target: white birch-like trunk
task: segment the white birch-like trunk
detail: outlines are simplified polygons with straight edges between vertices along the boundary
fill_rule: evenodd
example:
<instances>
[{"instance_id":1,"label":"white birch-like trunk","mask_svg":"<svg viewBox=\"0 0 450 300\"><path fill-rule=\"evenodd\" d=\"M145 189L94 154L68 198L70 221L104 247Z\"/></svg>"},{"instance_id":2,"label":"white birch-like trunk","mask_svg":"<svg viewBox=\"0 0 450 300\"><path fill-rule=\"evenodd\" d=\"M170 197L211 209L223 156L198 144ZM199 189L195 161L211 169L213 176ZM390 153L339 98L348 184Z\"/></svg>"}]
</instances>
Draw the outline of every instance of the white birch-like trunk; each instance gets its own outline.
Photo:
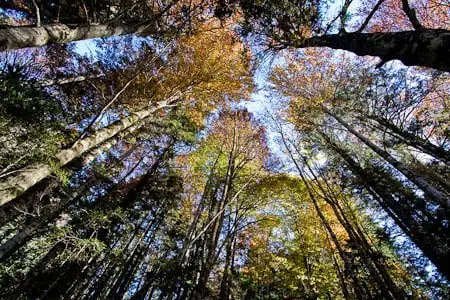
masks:
<instances>
[{"instance_id":1,"label":"white birch-like trunk","mask_svg":"<svg viewBox=\"0 0 450 300\"><path fill-rule=\"evenodd\" d=\"M172 101L160 101L157 106L148 109L133 113L131 115L97 131L91 135L75 143L71 148L63 150L56 154L52 163L36 163L18 170L10 176L6 177L4 180L0 181L0 206L4 205L22 194L39 182L53 173L55 169L64 166L87 151L91 150L126 129L134 128L133 130L137 129L142 124L136 124L140 121L143 120L151 115L155 112L168 106Z\"/></svg>"},{"instance_id":2,"label":"white birch-like trunk","mask_svg":"<svg viewBox=\"0 0 450 300\"><path fill-rule=\"evenodd\" d=\"M105 76L103 75L96 75L94 76L79 76L67 78L59 79L50 79L38 81L36 84L37 86L46 87L56 85L63 85L71 83L80 82L85 81L91 79L95 79L100 78Z\"/></svg>"},{"instance_id":3,"label":"white birch-like trunk","mask_svg":"<svg viewBox=\"0 0 450 300\"><path fill-rule=\"evenodd\" d=\"M134 24L112 25L84 25L73 27L63 24L51 24L38 27L11 27L0 29L0 51L43 46L49 44L60 43L64 43L101 37L116 36L128 34L137 34L149 31L150 25Z\"/></svg>"},{"instance_id":4,"label":"white birch-like trunk","mask_svg":"<svg viewBox=\"0 0 450 300\"><path fill-rule=\"evenodd\" d=\"M1 245L0 246L0 263L6 259L31 238L38 229L55 217L75 198L82 193L82 191L77 191L68 199L64 199L55 207L51 207L51 212L47 212L43 217L38 217ZM127 130L123 131L115 137L106 141L96 148L90 151L85 155L83 157L83 165L87 165L96 159L101 154L109 150L117 143L119 139L132 133L139 127L135 125L128 128ZM83 191L87 188L87 184L81 188Z\"/></svg>"}]
</instances>

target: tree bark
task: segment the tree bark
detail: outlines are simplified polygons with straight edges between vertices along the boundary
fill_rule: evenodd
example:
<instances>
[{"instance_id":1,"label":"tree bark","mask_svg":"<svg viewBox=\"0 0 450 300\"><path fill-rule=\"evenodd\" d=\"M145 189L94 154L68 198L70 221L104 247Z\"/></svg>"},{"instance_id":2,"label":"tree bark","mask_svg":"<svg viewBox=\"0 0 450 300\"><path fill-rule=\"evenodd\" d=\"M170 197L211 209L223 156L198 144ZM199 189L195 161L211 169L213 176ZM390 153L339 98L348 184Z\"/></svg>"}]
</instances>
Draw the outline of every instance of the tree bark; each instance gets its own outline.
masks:
<instances>
[{"instance_id":1,"label":"tree bark","mask_svg":"<svg viewBox=\"0 0 450 300\"><path fill-rule=\"evenodd\" d=\"M388 162L412 182L418 186L429 198L437 203L447 210L450 208L450 200L448 196L443 192L439 190L430 184L421 176L415 172L411 170L401 162L396 159L387 152L376 145L364 136L351 127L350 125L323 105L322 107L325 113L326 113L335 119L351 133L355 136L362 142Z\"/></svg>"},{"instance_id":2,"label":"tree bark","mask_svg":"<svg viewBox=\"0 0 450 300\"><path fill-rule=\"evenodd\" d=\"M450 271L450 266L447 258L449 254L448 247L445 236L441 237L434 232L429 232L427 224L423 224L417 223L417 219L412 213L411 208L408 204L408 199L400 198L397 202L394 198L395 194L380 183L377 177L363 169L349 154L335 143L326 135L322 133L321 135L334 151L339 154L350 169L361 181L364 187L371 193L375 193L374 197L381 198L380 204L385 211L392 217L396 223L404 232L423 252L436 266L442 274L448 278Z\"/></svg>"},{"instance_id":3,"label":"tree bark","mask_svg":"<svg viewBox=\"0 0 450 300\"><path fill-rule=\"evenodd\" d=\"M11 27L0 29L0 51L11 50L32 47L36 47L58 43L64 43L103 37L118 36L128 34L150 34L152 30L149 30L152 25L140 23L129 23L118 25L87 25L71 26L64 24L57 24L43 25L40 27Z\"/></svg>"},{"instance_id":4,"label":"tree bark","mask_svg":"<svg viewBox=\"0 0 450 300\"><path fill-rule=\"evenodd\" d=\"M212 198L212 204L210 212L211 212L209 219L213 216L217 216L219 214L218 218L214 222L212 227L209 231L207 236L206 247L207 255L202 269L200 272L200 277L192 298L196 300L204 299L206 295L208 280L212 269L216 263L216 249L218 242L221 229L224 221L225 209L229 202L230 195L233 184L233 176L235 169L235 163L237 147L237 139L236 126L233 129L232 145L229 153L228 154L228 159L226 175L224 181L223 192L218 200L214 195Z\"/></svg>"},{"instance_id":5,"label":"tree bark","mask_svg":"<svg viewBox=\"0 0 450 300\"><path fill-rule=\"evenodd\" d=\"M98 74L100 75L88 76L84 76L82 75L73 77L58 79L51 79L43 80L39 81L36 83L37 87L46 87L56 85L63 85L72 83L81 82L91 79L96 79L106 76L102 74Z\"/></svg>"},{"instance_id":6,"label":"tree bark","mask_svg":"<svg viewBox=\"0 0 450 300\"><path fill-rule=\"evenodd\" d=\"M380 57L383 62L397 59L407 66L422 66L448 72L450 71L450 31L442 29L428 29L420 31L386 32L364 33L357 32L323 35L301 40L292 39L287 45L295 48L318 47L327 47L335 49L347 50L361 56L367 55Z\"/></svg>"},{"instance_id":7,"label":"tree bark","mask_svg":"<svg viewBox=\"0 0 450 300\"><path fill-rule=\"evenodd\" d=\"M12 237L0 246L0 263L6 260L26 243L29 239L33 237L37 230L47 224L51 220L55 219L73 198L68 201L61 200L61 202L52 208L51 212L47 213L42 217L37 218L27 225Z\"/></svg>"},{"instance_id":8,"label":"tree bark","mask_svg":"<svg viewBox=\"0 0 450 300\"><path fill-rule=\"evenodd\" d=\"M143 125L138 123L158 111L168 106L176 100L172 100L159 101L157 106L130 114L131 115L97 131L91 135L75 143L71 148L63 150L56 154L52 164L48 163L36 163L18 170L13 174L0 182L0 206L4 205L22 194L39 182L53 173L55 168L59 168L64 166L87 151L96 147L100 144L115 136L122 131L135 126L139 127Z\"/></svg>"},{"instance_id":9,"label":"tree bark","mask_svg":"<svg viewBox=\"0 0 450 300\"><path fill-rule=\"evenodd\" d=\"M344 228L358 250L359 255L374 281L378 283L379 291L383 294L383 298L391 299L390 298L402 300L407 298L406 294L394 282L383 264L379 260L379 256L374 254L373 248L369 243L365 235L357 221L349 219L346 213L340 204L335 192L331 189L326 178L322 177L323 181L327 188L325 188L315 174L314 170L310 166L306 158L302 156L304 161L304 164L312 175L315 182L320 191L323 193L323 198L329 205L332 209L337 219ZM295 146L293 146L300 156L301 154Z\"/></svg>"},{"instance_id":10,"label":"tree bark","mask_svg":"<svg viewBox=\"0 0 450 300\"><path fill-rule=\"evenodd\" d=\"M21 230L0 246L0 262L4 261L12 254L22 246L31 238L32 238L37 230L58 216L65 207L82 194L88 186L87 184L83 184L83 186L78 188L78 192L69 199L65 199L52 208L51 212L49 212L41 217L35 219L28 224ZM111 139L103 143L95 149L91 150L88 154L83 157L83 165L87 165L100 155L102 153L110 149L116 144L118 139L117 138ZM127 129L126 134L131 133Z\"/></svg>"},{"instance_id":11,"label":"tree bark","mask_svg":"<svg viewBox=\"0 0 450 300\"><path fill-rule=\"evenodd\" d=\"M406 144L415 148L439 160L440 160L446 164L450 165L450 152L445 149L415 135L400 128L388 120L384 118L374 115L367 116L368 117L389 130L397 136L400 140Z\"/></svg>"}]
</instances>

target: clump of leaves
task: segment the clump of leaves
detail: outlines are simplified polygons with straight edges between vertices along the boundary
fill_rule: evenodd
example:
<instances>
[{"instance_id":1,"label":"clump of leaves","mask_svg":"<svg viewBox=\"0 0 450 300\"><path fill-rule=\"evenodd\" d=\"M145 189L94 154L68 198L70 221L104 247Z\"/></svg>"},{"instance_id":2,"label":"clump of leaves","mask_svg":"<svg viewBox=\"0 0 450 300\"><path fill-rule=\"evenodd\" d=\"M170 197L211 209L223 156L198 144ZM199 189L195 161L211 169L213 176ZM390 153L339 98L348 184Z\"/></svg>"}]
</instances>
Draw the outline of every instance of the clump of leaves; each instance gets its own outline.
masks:
<instances>
[{"instance_id":1,"label":"clump of leaves","mask_svg":"<svg viewBox=\"0 0 450 300\"><path fill-rule=\"evenodd\" d=\"M20 68L8 68L0 74L0 143L1 147L0 154L0 165L5 172L36 161L46 160L56 152L64 141L65 137L62 131L63 127L61 120L62 111L55 99L51 99L47 92L37 85L35 81L29 80L22 74Z\"/></svg>"},{"instance_id":2,"label":"clump of leaves","mask_svg":"<svg viewBox=\"0 0 450 300\"><path fill-rule=\"evenodd\" d=\"M49 120L50 119L61 114L61 110L58 104L54 101L49 101L49 95L33 81L27 81L21 73L20 70L10 70L12 71L0 74L0 114L15 120L30 123L37 123Z\"/></svg>"}]
</instances>

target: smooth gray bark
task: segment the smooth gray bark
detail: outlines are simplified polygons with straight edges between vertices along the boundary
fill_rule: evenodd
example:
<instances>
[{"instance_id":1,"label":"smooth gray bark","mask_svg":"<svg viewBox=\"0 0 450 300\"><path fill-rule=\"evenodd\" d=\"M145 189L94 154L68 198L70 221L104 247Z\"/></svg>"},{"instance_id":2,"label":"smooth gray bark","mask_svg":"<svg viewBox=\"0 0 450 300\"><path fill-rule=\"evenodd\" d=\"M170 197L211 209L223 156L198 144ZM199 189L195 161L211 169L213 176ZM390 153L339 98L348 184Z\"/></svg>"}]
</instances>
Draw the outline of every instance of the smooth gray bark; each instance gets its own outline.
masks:
<instances>
[{"instance_id":1,"label":"smooth gray bark","mask_svg":"<svg viewBox=\"0 0 450 300\"><path fill-rule=\"evenodd\" d=\"M64 24L57 24L43 25L40 27L11 27L0 29L0 51L11 50L32 47L37 47L57 43L64 43L101 37L116 36L127 34L149 33L150 25L141 24L103 25L84 25L72 27Z\"/></svg>"},{"instance_id":2,"label":"smooth gray bark","mask_svg":"<svg viewBox=\"0 0 450 300\"><path fill-rule=\"evenodd\" d=\"M131 115L97 131L91 135L75 143L71 148L63 150L56 154L52 163L36 163L18 170L13 174L0 181L0 206L4 205L22 194L39 182L53 173L55 169L59 168L64 166L87 151L93 149L122 131L135 125L139 122L150 116L157 111L169 106L174 100L161 101L154 107L133 113Z\"/></svg>"},{"instance_id":3,"label":"smooth gray bark","mask_svg":"<svg viewBox=\"0 0 450 300\"><path fill-rule=\"evenodd\" d=\"M37 82L37 86L45 87L49 86L58 85L63 85L72 83L85 81L91 79L95 79L100 78L105 76L101 74L100 75L90 76L79 76L67 78L59 79L50 79L39 81Z\"/></svg>"}]
</instances>

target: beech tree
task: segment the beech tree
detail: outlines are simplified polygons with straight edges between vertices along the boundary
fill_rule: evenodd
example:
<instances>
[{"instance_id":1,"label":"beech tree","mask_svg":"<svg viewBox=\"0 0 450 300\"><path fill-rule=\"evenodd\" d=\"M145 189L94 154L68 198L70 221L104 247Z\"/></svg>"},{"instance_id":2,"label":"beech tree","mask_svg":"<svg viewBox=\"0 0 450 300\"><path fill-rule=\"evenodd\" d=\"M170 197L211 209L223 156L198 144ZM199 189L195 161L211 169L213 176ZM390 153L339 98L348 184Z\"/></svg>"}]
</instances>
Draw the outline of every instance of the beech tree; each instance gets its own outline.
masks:
<instances>
[{"instance_id":1,"label":"beech tree","mask_svg":"<svg viewBox=\"0 0 450 300\"><path fill-rule=\"evenodd\" d=\"M448 8L442 3L435 3L436 10L426 6L419 9L431 11L429 19L434 17L441 18L439 22L426 22L430 20L420 20L415 8L412 8L407 0L383 1L370 1L368 5L364 5L364 10L371 9L366 12L359 27L353 26L348 32L351 22L349 10L353 1L343 1L343 5L331 22L324 19L329 8L327 2L318 0L308 1L280 1L276 2L258 1L243 1L238 2L244 14L244 21L243 30L260 35L265 44L271 49L279 50L287 48L328 47L334 49L340 49L349 51L361 56L367 55L379 57L383 63L392 60L397 59L407 66L423 66L449 72L450 68L445 57L449 56L450 35L448 28ZM389 28L387 20L402 21L406 18L410 23L398 29ZM375 18L379 25L375 28L367 27ZM389 4L391 9L384 9ZM430 26L422 25L424 21ZM399 9L404 14L398 14ZM332 34L332 28L336 28ZM429 15L424 12L423 16Z\"/></svg>"},{"instance_id":2,"label":"beech tree","mask_svg":"<svg viewBox=\"0 0 450 300\"><path fill-rule=\"evenodd\" d=\"M78 141L68 149L62 150L53 157L55 167L62 167L88 150L113 137L123 130L142 125L142 121L160 111L183 103L188 107L197 107L200 112L209 109L208 104L214 103L221 94L245 98L249 88L247 76L249 76L247 58L239 51L243 48L233 42L233 33L221 30L218 35L210 34L203 34L198 40L189 37L179 44L178 52L174 51L174 60L167 65L167 69L161 75L164 79L156 91L153 99L148 99L150 107L139 111L131 112L129 116L115 122ZM51 165L40 163L14 172L17 173L2 180L0 197L2 205L12 200L52 173ZM227 43L230 56L222 56L225 49L220 41ZM216 51L206 52L206 43L210 46L216 45ZM227 80L229 88L225 89L221 80ZM191 76L196 73L198 77Z\"/></svg>"},{"instance_id":3,"label":"beech tree","mask_svg":"<svg viewBox=\"0 0 450 300\"><path fill-rule=\"evenodd\" d=\"M449 22L448 5L434 0L309 1L179 1L107 0L85 1L0 0L0 73L0 282L2 299L394 299L448 299L450 190L449 176L449 119L450 80L446 63ZM413 67L384 63L396 58ZM328 47L381 58L365 58Z\"/></svg>"},{"instance_id":4,"label":"beech tree","mask_svg":"<svg viewBox=\"0 0 450 300\"><path fill-rule=\"evenodd\" d=\"M179 34L179 31L188 32L194 29L200 21L205 21L207 11L213 4L207 1L188 1L168 0L166 1L132 1L118 5L113 1L99 1L86 5L86 3L68 3L64 1L26 1L19 4L2 1L2 7L28 15L34 19L29 26L15 26L18 24L10 24L5 28L0 29L0 51L31 47L37 47L49 44L70 42L95 38L117 36L132 34L159 37Z\"/></svg>"},{"instance_id":5,"label":"beech tree","mask_svg":"<svg viewBox=\"0 0 450 300\"><path fill-rule=\"evenodd\" d=\"M422 165L426 170L427 166L420 162L401 161L388 152L386 143L382 147L375 144L376 131L367 132L365 126L370 126L370 118L366 118L364 112L385 113L394 120L403 116L402 111L409 111L412 105L414 110L418 110L417 101L421 105L423 100L414 100L410 103L397 101L395 97L404 97L392 89L386 90L382 87L372 86L373 78L366 78L344 71L335 75L325 72L335 72L337 66L332 63L325 64L307 57L303 65L292 59L286 67L275 68L272 79L275 88L281 93L291 98L290 111L291 117L298 130L309 135L315 131L316 141L324 144L324 148L336 152L363 186L374 195L374 200L379 201L382 208L391 215L397 224L424 252L443 274L448 274L448 266L443 257L447 256L446 235L447 229L440 223L448 218L448 182L430 165L430 170L422 175L414 165ZM375 158L354 158L352 152L329 136L335 135L335 124L342 127L348 143L353 143L347 133L356 138L356 141L364 145L385 161L381 167ZM358 130L328 107L344 106L341 115L349 104L355 109L347 110L346 117L355 119ZM425 199L414 194L411 187L391 171L393 167L424 192ZM304 68L319 68L320 64L323 73L311 77L298 71ZM353 76L357 76L360 83L366 81L366 86L347 87L343 82L351 82ZM376 102L370 102L375 97L382 97L393 104L383 103L378 112ZM379 135L383 136L387 130L392 130L392 126L381 127ZM438 211L429 210L427 206L431 204L439 206ZM439 153L448 153L443 146L440 151L432 155L439 157ZM414 142L399 141L409 146ZM366 160L365 167L361 165L360 159ZM412 133L409 140L416 140ZM338 67L346 68L345 62ZM370 103L375 104L369 111ZM366 131L366 135L361 134L361 130ZM319 113L322 119L316 119ZM406 117L406 122L412 122ZM334 77L335 82L329 81ZM427 91L423 97L431 92ZM399 105L406 105L402 109ZM412 116L410 112L405 116ZM430 239L437 239L431 243ZM326 78L327 82L321 81Z\"/></svg>"}]
</instances>

